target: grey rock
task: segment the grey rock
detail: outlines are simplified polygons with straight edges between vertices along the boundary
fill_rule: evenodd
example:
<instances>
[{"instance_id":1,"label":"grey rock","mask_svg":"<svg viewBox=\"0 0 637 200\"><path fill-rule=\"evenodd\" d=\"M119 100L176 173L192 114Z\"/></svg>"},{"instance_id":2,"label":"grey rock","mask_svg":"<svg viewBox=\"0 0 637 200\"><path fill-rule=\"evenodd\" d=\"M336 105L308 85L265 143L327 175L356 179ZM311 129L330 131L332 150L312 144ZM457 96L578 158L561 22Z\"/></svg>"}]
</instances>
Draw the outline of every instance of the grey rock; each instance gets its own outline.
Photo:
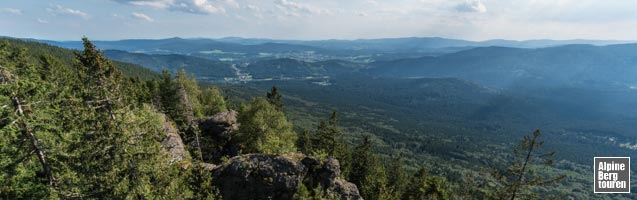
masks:
<instances>
[{"instance_id":1,"label":"grey rock","mask_svg":"<svg viewBox=\"0 0 637 200\"><path fill-rule=\"evenodd\" d=\"M199 128L201 132L203 159L208 162L216 163L220 162L223 157L232 157L238 155L239 150L240 148L232 142L233 137L239 127L237 123L237 112L232 110L221 112L207 118L199 121Z\"/></svg>"},{"instance_id":2,"label":"grey rock","mask_svg":"<svg viewBox=\"0 0 637 200\"><path fill-rule=\"evenodd\" d=\"M292 199L299 185L305 180L311 182L320 183L326 191L326 194L330 194L337 199L362 199L355 185L340 178L340 167L337 159L327 159L323 162L313 158L307 157L300 153L289 153L282 155L249 154L235 157L217 166L213 171L213 179L221 194L224 199Z\"/></svg>"},{"instance_id":3,"label":"grey rock","mask_svg":"<svg viewBox=\"0 0 637 200\"><path fill-rule=\"evenodd\" d=\"M181 161L190 158L188 151L186 151L185 146L179 134L179 132L174 123L168 117L164 117L165 119L163 125L163 129L165 134L165 138L163 140L161 144L168 152L170 157L169 164L173 164Z\"/></svg>"}]
</instances>

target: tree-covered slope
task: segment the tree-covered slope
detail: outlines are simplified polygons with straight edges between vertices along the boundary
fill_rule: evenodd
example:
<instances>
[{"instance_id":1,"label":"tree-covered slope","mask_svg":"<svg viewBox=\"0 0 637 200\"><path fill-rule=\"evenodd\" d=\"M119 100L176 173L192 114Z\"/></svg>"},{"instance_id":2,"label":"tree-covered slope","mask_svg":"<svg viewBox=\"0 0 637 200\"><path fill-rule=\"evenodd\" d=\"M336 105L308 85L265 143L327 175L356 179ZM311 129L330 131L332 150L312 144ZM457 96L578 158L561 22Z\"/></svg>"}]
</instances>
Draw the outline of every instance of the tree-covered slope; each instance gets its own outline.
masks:
<instances>
[{"instance_id":1,"label":"tree-covered slope","mask_svg":"<svg viewBox=\"0 0 637 200\"><path fill-rule=\"evenodd\" d=\"M10 47L15 48L22 48L26 49L28 54L34 58L36 58L45 55L50 55L58 59L62 62L67 65L72 65L74 61L74 51L42 43L23 41L24 40L2 38L0 42L6 42ZM159 77L159 74L150 70L146 67L129 63L114 61L114 62L127 76L134 77L139 77L143 79L155 79Z\"/></svg>"},{"instance_id":2,"label":"tree-covered slope","mask_svg":"<svg viewBox=\"0 0 637 200\"><path fill-rule=\"evenodd\" d=\"M286 58L282 58L280 59L269 59L256 61L240 67L244 73L250 74L254 79L265 79L269 78L278 79L284 78L293 79L316 78L335 76L346 76L354 72L364 69L366 65L337 60L332 60L316 62L310 62Z\"/></svg>"},{"instance_id":3,"label":"tree-covered slope","mask_svg":"<svg viewBox=\"0 0 637 200\"><path fill-rule=\"evenodd\" d=\"M297 135L282 110L264 98L256 98L249 104L241 106L232 124L224 123L216 129L200 129L199 125L220 114L237 112L228 110L219 90L213 87L201 87L183 70L173 76L165 70L159 79L142 80L125 76L122 71L88 40L84 38L84 50L74 52L52 48L29 42L5 40L0 45L0 136L0 198L7 199L232 199L234 193L242 192L233 187L224 187L225 183L235 184L240 183L233 177L236 173L248 174L242 184L256 188L261 184L266 186L255 193L259 197L292 199L302 189L324 193L304 193L301 198L336 198L340 196L355 199L361 199L357 187L341 177L338 161L322 164L327 159L319 156L310 157L296 152ZM267 159L257 164L270 163L275 167L267 168L255 167L253 171L243 168L227 171L225 165L254 165L241 157L249 153L253 157ZM223 133L230 138L225 145L214 139L213 135ZM321 167L331 170L329 177L319 177ZM223 159L214 161L207 154L221 154ZM296 169L281 167L277 162L296 165ZM279 154L283 157L274 160L272 154ZM275 189L267 187L273 183L280 186ZM289 153L293 158L283 161ZM321 181L319 186L310 180ZM230 158L234 158L231 163L224 163ZM233 130L222 128L231 125ZM32 53L26 48L34 48Z\"/></svg>"},{"instance_id":4,"label":"tree-covered slope","mask_svg":"<svg viewBox=\"0 0 637 200\"><path fill-rule=\"evenodd\" d=\"M184 69L191 73L196 74L198 78L214 80L224 80L224 78L231 78L236 76L235 72L231 67L231 63L216 61L195 57L175 54L163 55L151 55L114 50L105 50L105 55L111 59L124 62L132 63L143 66L156 72L160 72L163 70L167 70L172 73L176 73L181 70Z\"/></svg>"},{"instance_id":5,"label":"tree-covered slope","mask_svg":"<svg viewBox=\"0 0 637 200\"><path fill-rule=\"evenodd\" d=\"M0 129L0 197L8 199L231 199L275 198L280 199L444 199L474 196L493 198L514 195L528 192L539 185L499 179L484 175L483 180L494 182L495 186L487 188L461 188L459 183L449 183L446 178L428 174L426 167L414 172L404 166L402 158L394 157L390 163L375 152L375 142L367 134L352 146L352 134L341 130L339 114L332 111L329 118L319 121L318 126L298 132L288 119L280 92L274 87L264 97L255 97L247 103L229 105L216 87L201 87L184 69L173 75L164 69L159 79L143 80L125 77L121 69L84 37L84 50L72 52L26 42L7 40L0 47ZM470 83L457 88L458 80L415 80L414 84L465 91L476 87ZM455 98L426 90L424 95L445 99ZM534 171L521 170L506 175L527 174L533 177ZM532 140L540 136L538 131Z\"/></svg>"},{"instance_id":6,"label":"tree-covered slope","mask_svg":"<svg viewBox=\"0 0 637 200\"><path fill-rule=\"evenodd\" d=\"M637 45L631 44L623 45L598 46L584 45L571 45L555 47L534 49L523 49L499 47L491 47L477 48L435 57L425 57L413 59L403 59L374 63L375 68L369 70L370 74L381 76L406 77L453 77L476 81L488 85L502 87L536 86L541 87L549 87L572 86L619 89L629 89L636 84L634 77L637 72Z\"/></svg>"}]
</instances>

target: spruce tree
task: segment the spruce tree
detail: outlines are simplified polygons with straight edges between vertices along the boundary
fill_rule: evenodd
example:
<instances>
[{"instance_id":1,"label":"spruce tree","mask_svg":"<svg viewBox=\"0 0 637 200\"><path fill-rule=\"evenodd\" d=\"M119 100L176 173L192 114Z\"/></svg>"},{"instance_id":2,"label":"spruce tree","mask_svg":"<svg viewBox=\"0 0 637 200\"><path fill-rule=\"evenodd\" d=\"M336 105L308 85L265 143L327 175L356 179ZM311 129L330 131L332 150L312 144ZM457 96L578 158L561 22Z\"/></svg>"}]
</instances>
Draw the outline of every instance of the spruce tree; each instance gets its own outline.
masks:
<instances>
[{"instance_id":1,"label":"spruce tree","mask_svg":"<svg viewBox=\"0 0 637 200\"><path fill-rule=\"evenodd\" d=\"M354 148L351 158L352 158L351 170L349 174L349 181L357 185L364 199L378 200L385 199L392 199L392 188L388 186L387 172L380 162L379 158L373 151L373 144L370 136L364 136L360 144Z\"/></svg>"},{"instance_id":2,"label":"spruce tree","mask_svg":"<svg viewBox=\"0 0 637 200\"><path fill-rule=\"evenodd\" d=\"M320 151L327 153L330 156L334 156L339 153L338 150L342 147L341 143L338 139L342 134L338 126L338 117L337 112L333 111L330 117L327 121L322 121L320 122L315 135L312 142L314 149Z\"/></svg>"},{"instance_id":3,"label":"spruce tree","mask_svg":"<svg viewBox=\"0 0 637 200\"><path fill-rule=\"evenodd\" d=\"M297 141L297 149L303 153L308 154L308 155L312 153L312 149L313 149L312 145L311 136L308 130L307 129L303 129L300 134Z\"/></svg>"},{"instance_id":4,"label":"spruce tree","mask_svg":"<svg viewBox=\"0 0 637 200\"><path fill-rule=\"evenodd\" d=\"M449 187L446 181L443 177L436 176L432 176L428 175L426 168L421 168L412 176L406 189L403 195L403 199L411 200L430 199L435 199L446 200L450 198L448 191L447 191Z\"/></svg>"},{"instance_id":5,"label":"spruce tree","mask_svg":"<svg viewBox=\"0 0 637 200\"><path fill-rule=\"evenodd\" d=\"M551 166L554 162L554 157L555 152L545 152L541 151L544 142L538 139L541 135L540 130L535 130L531 136L525 136L515 148L513 152L514 158L513 162L504 170L500 170L494 169L491 175L497 180L495 191L489 196L493 199L510 199L512 200L522 198L529 199L534 199L541 198L541 196L531 191L535 187L550 185L560 182L566 177L565 175L551 176L544 176L537 173L542 169Z\"/></svg>"},{"instance_id":6,"label":"spruce tree","mask_svg":"<svg viewBox=\"0 0 637 200\"><path fill-rule=\"evenodd\" d=\"M42 76L34 64L30 62L25 49L10 49L3 43L0 47L0 101L1 105L0 110L0 158L0 198L14 199L47 198L53 198L57 184L59 171L53 165L60 166L57 162L50 160L59 157L62 152L58 150L62 145L60 139L55 134L58 127L54 116L55 110L50 106L55 100L51 99L55 86L42 80Z\"/></svg>"},{"instance_id":7,"label":"spruce tree","mask_svg":"<svg viewBox=\"0 0 637 200\"><path fill-rule=\"evenodd\" d=\"M387 185L391 188L393 196L401 197L404 191L407 184L408 179L405 170L404 162L400 156L395 156L397 157L392 158L389 164L387 172Z\"/></svg>"},{"instance_id":8,"label":"spruce tree","mask_svg":"<svg viewBox=\"0 0 637 200\"><path fill-rule=\"evenodd\" d=\"M163 153L160 142L164 137L162 123L166 121L148 106L136 107L133 99L128 99L121 93L124 81L121 73L107 58L84 37L84 51L77 54L77 72L84 84L79 89L83 102L83 106L75 111L81 114L78 121L82 135L72 149L76 157L74 161L74 168L77 174L84 178L74 183L74 187L79 188L77 196L69 196L69 198L79 198L152 199L164 196L167 197L179 195L182 191L180 179L175 178L176 173L175 166L169 165L167 153Z\"/></svg>"},{"instance_id":9,"label":"spruce tree","mask_svg":"<svg viewBox=\"0 0 637 200\"><path fill-rule=\"evenodd\" d=\"M283 111L283 107L282 96L278 91L279 90L275 87L277 86L272 86L271 91L267 93L266 97L267 97L268 102L269 102L279 111Z\"/></svg>"}]
</instances>

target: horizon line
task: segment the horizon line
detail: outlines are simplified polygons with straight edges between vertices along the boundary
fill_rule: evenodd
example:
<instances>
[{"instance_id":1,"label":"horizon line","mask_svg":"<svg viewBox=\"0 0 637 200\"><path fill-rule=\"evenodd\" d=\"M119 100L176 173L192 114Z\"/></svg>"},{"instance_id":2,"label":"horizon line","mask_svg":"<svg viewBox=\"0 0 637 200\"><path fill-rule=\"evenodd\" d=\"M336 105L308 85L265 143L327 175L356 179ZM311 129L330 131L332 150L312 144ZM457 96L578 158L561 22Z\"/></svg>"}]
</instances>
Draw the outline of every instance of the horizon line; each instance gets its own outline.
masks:
<instances>
[{"instance_id":1,"label":"horizon line","mask_svg":"<svg viewBox=\"0 0 637 200\"><path fill-rule=\"evenodd\" d=\"M637 40L606 39L586 39L582 38L566 39L551 39L547 38L529 39L511 39L495 38L483 40L476 40L435 36L416 36L394 37L380 37L368 38L346 39L339 39L335 38L327 39L288 39L278 38L256 37L227 36L221 37L181 37L181 36L165 37L134 38L134 37L122 39L92 39L91 37L83 36L95 41L101 41L108 42L113 41L136 40L155 40L178 39L192 40L199 39L217 40L226 39L230 39L259 40L288 41L350 41L373 40L411 39L437 39L454 40L472 42L506 41L517 42L546 41L581 41L604 42L626 42L630 43L637 42ZM61 42L74 42L81 41L81 38L76 40L62 39L51 39L32 37L18 37L14 36L0 35L0 38L4 37L9 38L33 40L43 40Z\"/></svg>"}]
</instances>

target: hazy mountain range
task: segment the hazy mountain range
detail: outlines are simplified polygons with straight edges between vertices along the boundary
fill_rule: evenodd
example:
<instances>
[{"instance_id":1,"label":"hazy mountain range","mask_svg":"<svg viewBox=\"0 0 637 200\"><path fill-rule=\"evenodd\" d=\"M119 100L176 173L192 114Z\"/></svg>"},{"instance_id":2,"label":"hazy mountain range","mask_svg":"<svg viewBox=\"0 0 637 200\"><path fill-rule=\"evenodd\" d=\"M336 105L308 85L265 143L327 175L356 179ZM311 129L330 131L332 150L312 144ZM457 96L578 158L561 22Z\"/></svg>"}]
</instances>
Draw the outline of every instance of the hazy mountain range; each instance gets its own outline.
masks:
<instances>
[{"instance_id":1,"label":"hazy mountain range","mask_svg":"<svg viewBox=\"0 0 637 200\"><path fill-rule=\"evenodd\" d=\"M248 102L252 97L263 95L275 84L282 92L286 112L297 128L312 128L325 114L335 110L341 114L340 123L349 137L372 134L377 138L378 150L389 157L397 148L410 163L417 163L444 160L445 170L431 173L448 175L450 169L464 170L485 162L484 155L494 155L493 148L507 147L530 130L541 129L546 136L548 149L559 149L558 158L570 164L563 164L555 169L574 171L588 167L591 157L601 155L623 155L635 152L637 114L632 111L637 105L637 45L629 41L555 40L516 41L496 40L477 42L439 38L403 38L393 39L304 41L232 38L212 39L193 39L171 38L158 40L94 41L98 48L103 49L106 56L124 66L127 71L157 78L157 74L134 66L140 65L155 72L185 70L205 84L213 84L221 88L231 102ZM579 188L574 197L584 197L588 195L586 188L590 188L586 169L580 172L568 183L580 184L563 190ZM80 48L80 41L41 41L50 45L74 49Z\"/></svg>"}]
</instances>

